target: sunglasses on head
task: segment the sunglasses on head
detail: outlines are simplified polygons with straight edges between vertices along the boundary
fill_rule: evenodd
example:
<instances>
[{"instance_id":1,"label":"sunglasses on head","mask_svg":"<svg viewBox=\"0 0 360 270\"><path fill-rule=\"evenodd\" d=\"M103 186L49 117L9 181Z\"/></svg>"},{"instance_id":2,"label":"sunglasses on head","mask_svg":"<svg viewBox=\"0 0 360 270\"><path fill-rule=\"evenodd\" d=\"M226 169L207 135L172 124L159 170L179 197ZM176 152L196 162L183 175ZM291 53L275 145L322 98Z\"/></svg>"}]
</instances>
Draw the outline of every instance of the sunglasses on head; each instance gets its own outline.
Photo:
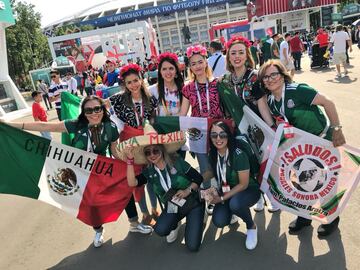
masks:
<instances>
[{"instance_id":1,"label":"sunglasses on head","mask_svg":"<svg viewBox=\"0 0 360 270\"><path fill-rule=\"evenodd\" d=\"M213 139L217 139L218 136L221 139L227 139L228 137L227 133L225 131L221 131L220 133L215 132L211 132L210 134L210 138Z\"/></svg>"},{"instance_id":2,"label":"sunglasses on head","mask_svg":"<svg viewBox=\"0 0 360 270\"><path fill-rule=\"evenodd\" d=\"M159 155L160 153L160 149L158 148L148 148L150 149L145 149L144 152L145 156L148 157L152 155Z\"/></svg>"},{"instance_id":3,"label":"sunglasses on head","mask_svg":"<svg viewBox=\"0 0 360 270\"><path fill-rule=\"evenodd\" d=\"M99 113L103 110L103 106L99 105L100 106L90 107L84 108L84 113L88 115L94 113Z\"/></svg>"}]
</instances>

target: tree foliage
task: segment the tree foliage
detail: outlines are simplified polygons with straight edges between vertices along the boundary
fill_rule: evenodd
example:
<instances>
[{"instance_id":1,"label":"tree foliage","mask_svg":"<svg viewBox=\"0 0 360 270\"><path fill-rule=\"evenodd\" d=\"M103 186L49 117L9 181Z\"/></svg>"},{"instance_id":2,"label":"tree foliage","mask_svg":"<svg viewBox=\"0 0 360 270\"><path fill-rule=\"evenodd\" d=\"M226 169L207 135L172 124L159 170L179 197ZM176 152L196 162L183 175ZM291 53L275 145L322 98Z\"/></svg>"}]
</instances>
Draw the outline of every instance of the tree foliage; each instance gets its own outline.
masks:
<instances>
[{"instance_id":1,"label":"tree foliage","mask_svg":"<svg viewBox=\"0 0 360 270\"><path fill-rule=\"evenodd\" d=\"M41 26L41 14L34 11L34 5L14 0L12 0L11 3L13 10L17 16L15 25L11 26L6 29L6 38L8 57L9 69L9 73L13 80L18 83L20 87L28 86L29 82L28 75L30 70L37 69L52 60L46 36L42 33Z\"/></svg>"}]
</instances>

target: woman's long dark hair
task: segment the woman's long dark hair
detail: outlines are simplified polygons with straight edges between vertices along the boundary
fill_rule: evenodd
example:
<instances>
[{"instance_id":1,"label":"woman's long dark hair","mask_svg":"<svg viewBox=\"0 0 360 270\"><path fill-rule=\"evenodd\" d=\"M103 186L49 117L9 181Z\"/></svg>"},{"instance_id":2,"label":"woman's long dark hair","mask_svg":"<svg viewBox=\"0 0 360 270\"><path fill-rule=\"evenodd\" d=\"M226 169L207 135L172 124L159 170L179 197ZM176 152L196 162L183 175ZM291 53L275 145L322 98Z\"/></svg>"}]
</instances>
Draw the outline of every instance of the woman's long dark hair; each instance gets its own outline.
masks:
<instances>
[{"instance_id":1,"label":"woman's long dark hair","mask_svg":"<svg viewBox=\"0 0 360 270\"><path fill-rule=\"evenodd\" d=\"M157 84L159 96L159 101L164 103L165 104L166 103L165 99L164 86L164 80L161 74L161 69L164 62L167 62L174 66L176 70L175 81L175 83L177 87L179 99L181 105L182 99L182 89L184 85L184 80L182 75L178 64L173 58L169 57L165 57L160 60L158 67L158 82Z\"/></svg>"},{"instance_id":2,"label":"woman's long dark hair","mask_svg":"<svg viewBox=\"0 0 360 270\"><path fill-rule=\"evenodd\" d=\"M100 98L96 96L93 95L85 97L81 104L81 112L77 119L78 119L78 126L83 127L81 128L87 127L89 123L86 117L84 112L84 108L87 102L92 101L90 100L95 100L99 102L100 106L102 106L103 112L104 112L103 117L101 121L102 123L106 122L110 122L110 115L108 111L106 109L104 101Z\"/></svg>"},{"instance_id":3,"label":"woman's long dark hair","mask_svg":"<svg viewBox=\"0 0 360 270\"><path fill-rule=\"evenodd\" d=\"M229 161L230 167L232 164L232 157L231 152L235 150L235 139L233 134L230 128L225 122L221 121L217 121L212 124L210 129L209 130L209 136L210 144L209 142L210 147L209 156L210 165L216 175L217 158L218 154L217 149L213 144L210 137L211 129L212 131L213 126L216 126L222 129L228 136L228 141L227 146L229 153Z\"/></svg>"}]
</instances>

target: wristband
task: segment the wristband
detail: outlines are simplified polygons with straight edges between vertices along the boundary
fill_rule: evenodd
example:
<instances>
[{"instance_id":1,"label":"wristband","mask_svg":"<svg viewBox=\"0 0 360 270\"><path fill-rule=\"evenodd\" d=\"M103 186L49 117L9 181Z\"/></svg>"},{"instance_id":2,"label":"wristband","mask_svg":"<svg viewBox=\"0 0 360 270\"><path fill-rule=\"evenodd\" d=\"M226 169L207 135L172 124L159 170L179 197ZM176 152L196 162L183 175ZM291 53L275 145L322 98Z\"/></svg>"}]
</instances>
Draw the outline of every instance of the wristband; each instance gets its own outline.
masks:
<instances>
[{"instance_id":1,"label":"wristband","mask_svg":"<svg viewBox=\"0 0 360 270\"><path fill-rule=\"evenodd\" d=\"M222 195L220 198L222 203L224 203L224 197Z\"/></svg>"}]
</instances>

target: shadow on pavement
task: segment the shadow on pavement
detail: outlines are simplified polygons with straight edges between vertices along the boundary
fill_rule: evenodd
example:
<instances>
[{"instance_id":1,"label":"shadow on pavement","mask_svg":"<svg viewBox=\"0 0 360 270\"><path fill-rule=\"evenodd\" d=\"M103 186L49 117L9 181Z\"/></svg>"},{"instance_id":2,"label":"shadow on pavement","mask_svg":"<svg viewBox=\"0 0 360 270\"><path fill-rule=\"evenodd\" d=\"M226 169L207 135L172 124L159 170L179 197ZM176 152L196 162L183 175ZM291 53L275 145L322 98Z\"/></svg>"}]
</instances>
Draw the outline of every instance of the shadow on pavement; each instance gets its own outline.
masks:
<instances>
[{"instance_id":1,"label":"shadow on pavement","mask_svg":"<svg viewBox=\"0 0 360 270\"><path fill-rule=\"evenodd\" d=\"M245 224L241 221L236 225L231 225L229 230L219 229L211 224L206 228L203 243L199 252L193 254L187 250L183 242L184 223L179 232L179 237L174 243L170 244L155 234L148 236L130 233L121 241L113 244L110 238L101 248L96 249L91 245L84 251L67 257L50 269L54 270L59 269L133 269L180 270L225 269L296 269L312 269L316 264L316 269L346 269L345 255L340 233L338 230L325 240L316 241L327 241L330 251L323 255L315 256L312 241L313 227L306 228L299 236L290 236L286 233L280 234L280 213L272 214L267 228L264 212L256 213L254 219L258 227L259 241L257 248L253 251L245 250L245 242L246 236L243 232ZM286 253L288 248L288 237L298 237L299 241L298 262L291 256Z\"/></svg>"}]
</instances>

